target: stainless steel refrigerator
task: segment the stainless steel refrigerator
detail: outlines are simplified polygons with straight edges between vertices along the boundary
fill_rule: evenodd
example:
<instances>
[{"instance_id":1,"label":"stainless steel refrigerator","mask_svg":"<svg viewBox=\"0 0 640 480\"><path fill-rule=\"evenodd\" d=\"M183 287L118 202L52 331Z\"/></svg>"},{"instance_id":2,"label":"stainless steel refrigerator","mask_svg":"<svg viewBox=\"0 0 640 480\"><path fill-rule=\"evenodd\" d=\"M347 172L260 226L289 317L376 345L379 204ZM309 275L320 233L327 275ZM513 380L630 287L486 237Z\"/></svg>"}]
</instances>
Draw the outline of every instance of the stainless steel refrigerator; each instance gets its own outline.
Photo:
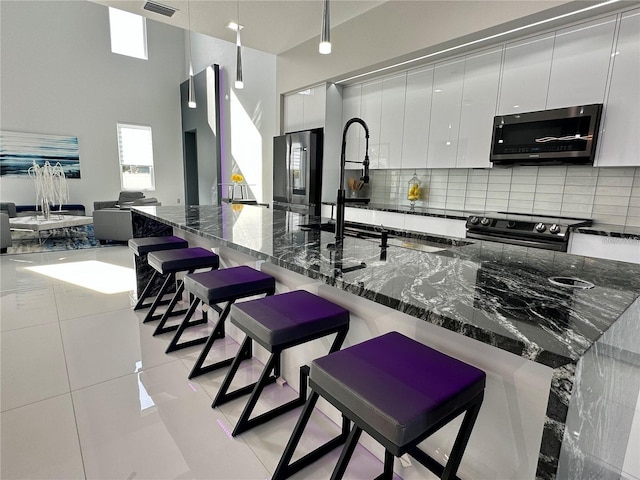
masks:
<instances>
[{"instance_id":1,"label":"stainless steel refrigerator","mask_svg":"<svg viewBox=\"0 0 640 480\"><path fill-rule=\"evenodd\" d=\"M274 138L273 149L273 205L274 209L288 210L300 213L319 216L321 211L323 136L323 128L288 133Z\"/></svg>"}]
</instances>

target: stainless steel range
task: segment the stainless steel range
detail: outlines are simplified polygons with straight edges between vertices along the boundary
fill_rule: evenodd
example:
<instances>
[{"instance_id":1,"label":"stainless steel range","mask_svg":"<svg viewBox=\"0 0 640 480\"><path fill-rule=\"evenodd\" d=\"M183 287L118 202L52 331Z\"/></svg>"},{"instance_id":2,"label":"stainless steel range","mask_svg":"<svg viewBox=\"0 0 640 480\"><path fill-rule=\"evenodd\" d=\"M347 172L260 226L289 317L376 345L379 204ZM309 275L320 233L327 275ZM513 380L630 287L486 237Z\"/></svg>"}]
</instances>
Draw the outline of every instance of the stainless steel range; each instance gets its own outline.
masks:
<instances>
[{"instance_id":1,"label":"stainless steel range","mask_svg":"<svg viewBox=\"0 0 640 480\"><path fill-rule=\"evenodd\" d=\"M588 226L592 225L592 219L562 218L553 216L520 214L507 212L496 212L469 216L466 223L467 238L478 239L544 249L566 252L571 227Z\"/></svg>"}]
</instances>

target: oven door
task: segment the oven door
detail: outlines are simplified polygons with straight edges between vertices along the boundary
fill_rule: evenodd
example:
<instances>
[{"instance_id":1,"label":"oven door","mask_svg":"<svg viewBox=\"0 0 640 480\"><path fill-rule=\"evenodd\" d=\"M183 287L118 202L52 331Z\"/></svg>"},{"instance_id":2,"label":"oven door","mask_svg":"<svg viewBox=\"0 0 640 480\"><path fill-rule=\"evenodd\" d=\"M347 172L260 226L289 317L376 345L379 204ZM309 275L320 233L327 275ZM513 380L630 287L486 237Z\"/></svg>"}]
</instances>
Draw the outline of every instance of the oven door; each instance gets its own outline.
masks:
<instances>
[{"instance_id":1,"label":"oven door","mask_svg":"<svg viewBox=\"0 0 640 480\"><path fill-rule=\"evenodd\" d=\"M566 252L568 246L567 235L556 240L555 241L553 236L548 239L535 239L519 237L497 233L486 234L473 232L467 232L466 238L489 241L515 245L533 248L537 248L557 251Z\"/></svg>"}]
</instances>

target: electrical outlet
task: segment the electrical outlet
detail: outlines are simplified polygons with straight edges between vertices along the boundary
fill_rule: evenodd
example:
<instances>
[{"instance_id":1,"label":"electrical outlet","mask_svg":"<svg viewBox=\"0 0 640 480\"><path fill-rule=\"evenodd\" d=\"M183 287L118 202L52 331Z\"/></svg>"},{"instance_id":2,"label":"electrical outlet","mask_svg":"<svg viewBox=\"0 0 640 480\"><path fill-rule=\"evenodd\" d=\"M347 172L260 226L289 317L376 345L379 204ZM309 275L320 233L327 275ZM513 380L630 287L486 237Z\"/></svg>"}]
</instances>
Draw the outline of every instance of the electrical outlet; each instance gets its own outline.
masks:
<instances>
[{"instance_id":1,"label":"electrical outlet","mask_svg":"<svg viewBox=\"0 0 640 480\"><path fill-rule=\"evenodd\" d=\"M180 204L180 198L179 198L176 200L177 204Z\"/></svg>"}]
</instances>

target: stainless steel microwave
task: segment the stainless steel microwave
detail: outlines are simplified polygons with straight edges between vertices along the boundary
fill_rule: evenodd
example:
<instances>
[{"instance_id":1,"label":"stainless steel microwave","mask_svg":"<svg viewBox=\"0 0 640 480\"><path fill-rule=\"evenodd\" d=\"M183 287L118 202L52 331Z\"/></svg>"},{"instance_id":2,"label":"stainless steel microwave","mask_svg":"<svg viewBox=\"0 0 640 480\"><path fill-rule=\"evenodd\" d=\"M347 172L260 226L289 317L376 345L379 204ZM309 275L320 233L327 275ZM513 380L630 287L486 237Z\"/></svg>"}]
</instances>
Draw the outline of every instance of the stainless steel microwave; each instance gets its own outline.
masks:
<instances>
[{"instance_id":1,"label":"stainless steel microwave","mask_svg":"<svg viewBox=\"0 0 640 480\"><path fill-rule=\"evenodd\" d=\"M602 111L602 103L556 109L496 116L494 120L490 159L495 166L571 164L593 165Z\"/></svg>"}]
</instances>

